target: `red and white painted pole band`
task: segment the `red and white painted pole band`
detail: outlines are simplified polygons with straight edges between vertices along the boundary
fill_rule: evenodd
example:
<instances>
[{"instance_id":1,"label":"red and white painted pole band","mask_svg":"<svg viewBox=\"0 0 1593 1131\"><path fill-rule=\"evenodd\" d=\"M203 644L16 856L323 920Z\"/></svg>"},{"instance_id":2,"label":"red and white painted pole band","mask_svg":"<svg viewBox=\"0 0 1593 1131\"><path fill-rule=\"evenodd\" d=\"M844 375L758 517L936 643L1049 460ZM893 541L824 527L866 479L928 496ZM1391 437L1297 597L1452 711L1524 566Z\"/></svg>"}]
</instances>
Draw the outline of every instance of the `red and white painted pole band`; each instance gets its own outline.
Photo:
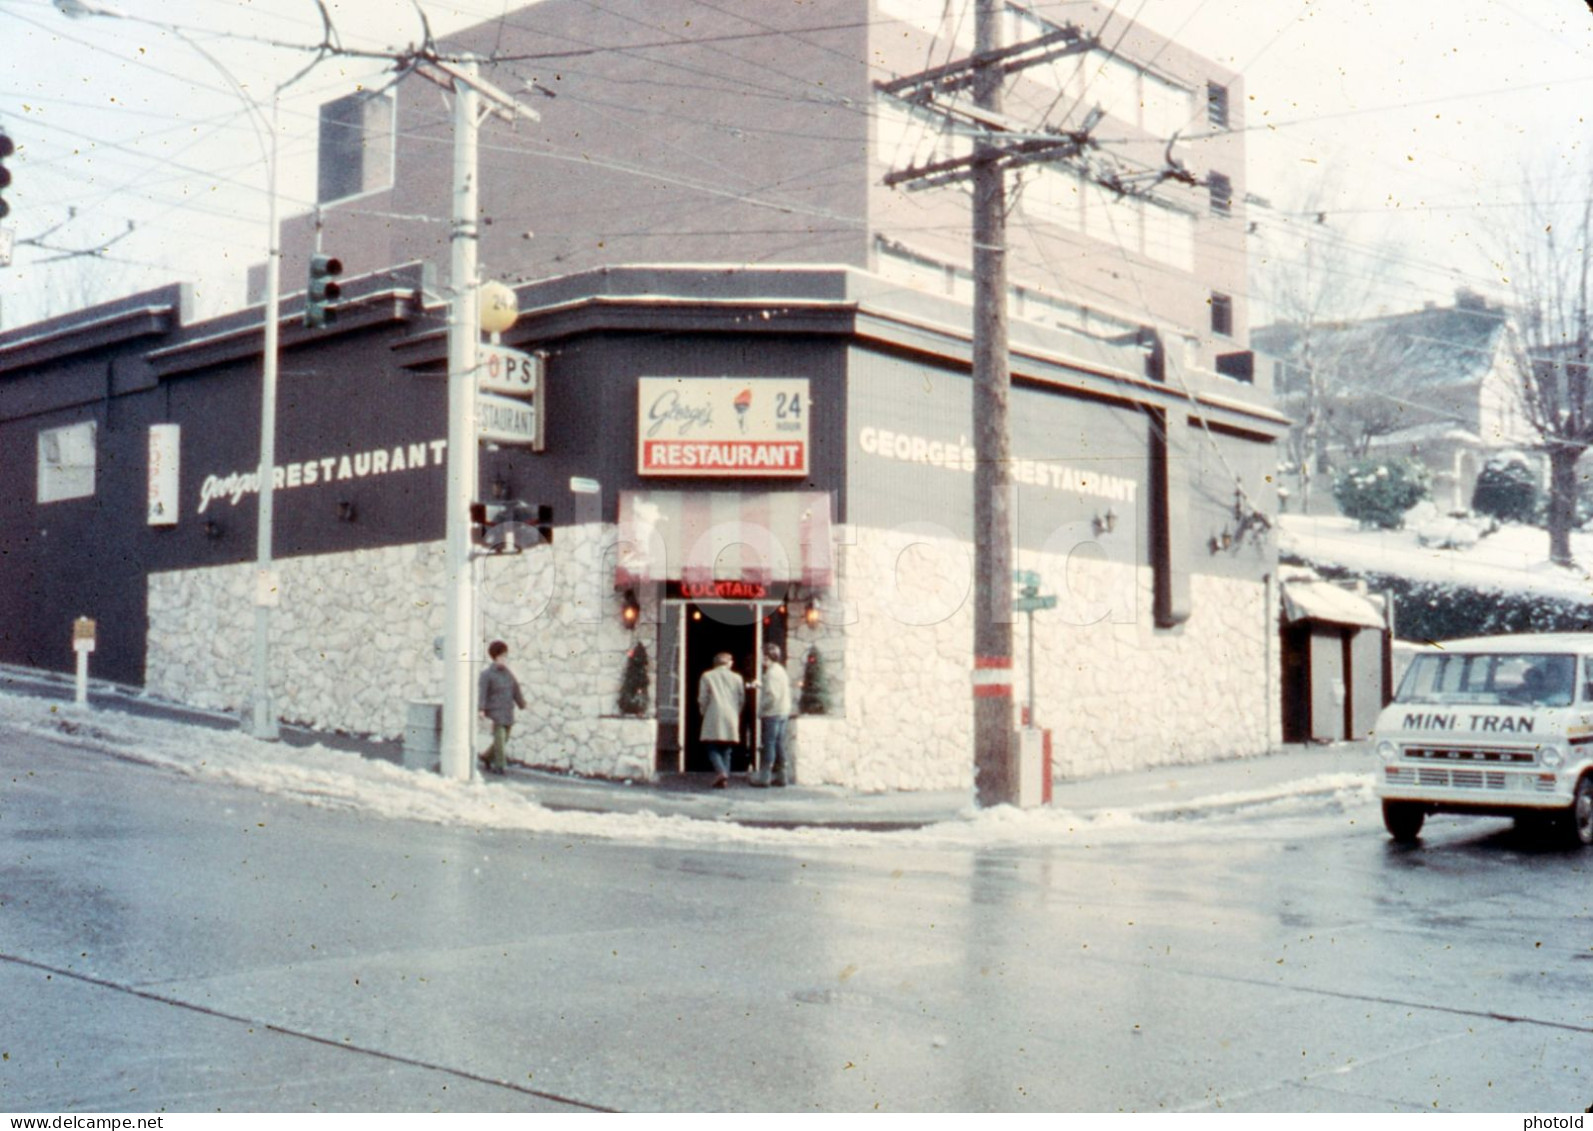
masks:
<instances>
[{"instance_id":1,"label":"red and white painted pole band","mask_svg":"<svg viewBox=\"0 0 1593 1131\"><path fill-rule=\"evenodd\" d=\"M1010 698L1012 694L1011 657L976 656L972 676L974 698L1003 697Z\"/></svg>"}]
</instances>

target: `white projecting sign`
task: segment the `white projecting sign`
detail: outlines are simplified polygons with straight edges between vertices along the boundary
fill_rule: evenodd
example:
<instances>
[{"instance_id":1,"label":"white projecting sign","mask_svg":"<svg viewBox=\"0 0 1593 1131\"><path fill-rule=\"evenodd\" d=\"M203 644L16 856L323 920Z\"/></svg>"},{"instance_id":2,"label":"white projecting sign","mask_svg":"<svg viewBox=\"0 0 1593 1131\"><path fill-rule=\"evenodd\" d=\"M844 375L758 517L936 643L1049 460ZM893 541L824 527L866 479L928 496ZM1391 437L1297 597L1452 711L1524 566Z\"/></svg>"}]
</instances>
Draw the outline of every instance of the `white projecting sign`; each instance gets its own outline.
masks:
<instances>
[{"instance_id":1,"label":"white projecting sign","mask_svg":"<svg viewBox=\"0 0 1593 1131\"><path fill-rule=\"evenodd\" d=\"M180 426L174 423L150 424L148 434L147 500L147 523L152 526L174 526L178 520L180 437Z\"/></svg>"},{"instance_id":2,"label":"white projecting sign","mask_svg":"<svg viewBox=\"0 0 1593 1131\"><path fill-rule=\"evenodd\" d=\"M495 344L482 343L478 347L478 362L479 368L478 387L479 391L535 399L540 399L543 371L543 359L539 356Z\"/></svg>"},{"instance_id":3,"label":"white projecting sign","mask_svg":"<svg viewBox=\"0 0 1593 1131\"><path fill-rule=\"evenodd\" d=\"M652 378L639 378L638 471L641 475L715 477L807 476L809 472L809 381L803 378Z\"/></svg>"},{"instance_id":4,"label":"white projecting sign","mask_svg":"<svg viewBox=\"0 0 1593 1131\"><path fill-rule=\"evenodd\" d=\"M480 441L492 443L528 446L540 451L542 444L538 429L540 412L534 402L484 393L477 393L477 434Z\"/></svg>"},{"instance_id":5,"label":"white projecting sign","mask_svg":"<svg viewBox=\"0 0 1593 1131\"><path fill-rule=\"evenodd\" d=\"M479 440L483 442L523 446L539 451L544 450L543 375L543 358L496 344L481 344L478 348L477 415Z\"/></svg>"}]
</instances>

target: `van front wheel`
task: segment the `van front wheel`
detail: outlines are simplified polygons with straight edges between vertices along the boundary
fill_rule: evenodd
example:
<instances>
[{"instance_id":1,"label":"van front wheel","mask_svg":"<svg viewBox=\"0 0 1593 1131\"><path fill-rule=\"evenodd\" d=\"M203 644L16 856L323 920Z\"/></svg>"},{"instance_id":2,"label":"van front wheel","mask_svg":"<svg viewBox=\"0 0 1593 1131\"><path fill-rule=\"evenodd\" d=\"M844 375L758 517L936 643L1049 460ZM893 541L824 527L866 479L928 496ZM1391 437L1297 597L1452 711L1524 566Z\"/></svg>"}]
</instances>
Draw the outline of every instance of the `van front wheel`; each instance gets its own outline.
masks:
<instances>
[{"instance_id":1,"label":"van front wheel","mask_svg":"<svg viewBox=\"0 0 1593 1131\"><path fill-rule=\"evenodd\" d=\"M1568 847L1577 848L1593 845L1593 774L1584 774L1577 784L1572 804L1561 819L1565 842Z\"/></svg>"},{"instance_id":2,"label":"van front wheel","mask_svg":"<svg viewBox=\"0 0 1593 1131\"><path fill-rule=\"evenodd\" d=\"M1414 803L1385 800L1382 804L1383 820L1388 833L1398 843L1412 843L1417 840L1424 823L1426 814L1422 806Z\"/></svg>"}]
</instances>

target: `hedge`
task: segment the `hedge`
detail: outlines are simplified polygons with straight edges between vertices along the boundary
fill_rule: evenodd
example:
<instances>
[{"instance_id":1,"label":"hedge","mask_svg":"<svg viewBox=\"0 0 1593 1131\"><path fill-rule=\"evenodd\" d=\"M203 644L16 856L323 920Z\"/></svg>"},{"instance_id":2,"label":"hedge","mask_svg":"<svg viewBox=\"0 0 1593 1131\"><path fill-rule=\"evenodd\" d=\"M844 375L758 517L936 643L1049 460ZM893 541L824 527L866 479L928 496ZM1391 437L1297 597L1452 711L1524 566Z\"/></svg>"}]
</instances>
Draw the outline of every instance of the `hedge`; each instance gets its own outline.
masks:
<instances>
[{"instance_id":1,"label":"hedge","mask_svg":"<svg viewBox=\"0 0 1593 1131\"><path fill-rule=\"evenodd\" d=\"M1353 579L1364 580L1370 593L1393 593L1395 604L1395 634L1400 641L1435 642L1465 637L1525 633L1593 631L1593 603L1524 591L1430 581L1304 560L1289 554L1289 564L1307 565L1327 580Z\"/></svg>"}]
</instances>

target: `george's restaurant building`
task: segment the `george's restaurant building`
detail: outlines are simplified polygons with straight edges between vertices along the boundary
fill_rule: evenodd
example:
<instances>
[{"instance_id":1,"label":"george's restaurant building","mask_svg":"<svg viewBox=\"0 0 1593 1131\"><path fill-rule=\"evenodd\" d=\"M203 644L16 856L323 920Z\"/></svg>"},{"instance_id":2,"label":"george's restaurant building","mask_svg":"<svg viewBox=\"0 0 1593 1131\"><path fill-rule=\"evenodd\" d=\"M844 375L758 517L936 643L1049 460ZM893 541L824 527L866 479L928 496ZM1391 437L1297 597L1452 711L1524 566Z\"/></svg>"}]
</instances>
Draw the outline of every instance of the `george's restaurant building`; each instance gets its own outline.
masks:
<instances>
[{"instance_id":1,"label":"george's restaurant building","mask_svg":"<svg viewBox=\"0 0 1593 1131\"><path fill-rule=\"evenodd\" d=\"M491 529L475 562L479 643L504 638L529 704L511 738L511 759L580 774L637 780L708 769L697 735L696 679L722 651L753 681L769 642L786 652L803 708L794 726L799 781L864 791L966 788L973 784L973 443L968 306L846 267L631 266L596 270L518 287L519 317L500 344L538 359L534 395L503 411L534 413L535 443L500 437L482 451L478 499L521 522L514 554ZM0 593L9 614L0 661L68 670L72 620L90 615L101 628L93 672L194 706L239 710L251 700L253 605L272 600L272 695L285 721L397 739L421 705L440 699L447 412L445 327L416 267L349 282L336 325L313 331L285 320L276 431L274 570L267 597L254 568L262 333L259 310L195 323L182 288L169 288L0 335L0 475L25 487L0 499ZM1011 491L1016 567L1046 603L1014 624L1014 707L1051 732L1055 774L1072 777L1262 753L1279 739L1272 444L1285 426L1262 380L1198 370L1162 348L1155 332L1101 340L1022 318L1012 320ZM754 701L744 728L750 751L758 735Z\"/></svg>"}]
</instances>

